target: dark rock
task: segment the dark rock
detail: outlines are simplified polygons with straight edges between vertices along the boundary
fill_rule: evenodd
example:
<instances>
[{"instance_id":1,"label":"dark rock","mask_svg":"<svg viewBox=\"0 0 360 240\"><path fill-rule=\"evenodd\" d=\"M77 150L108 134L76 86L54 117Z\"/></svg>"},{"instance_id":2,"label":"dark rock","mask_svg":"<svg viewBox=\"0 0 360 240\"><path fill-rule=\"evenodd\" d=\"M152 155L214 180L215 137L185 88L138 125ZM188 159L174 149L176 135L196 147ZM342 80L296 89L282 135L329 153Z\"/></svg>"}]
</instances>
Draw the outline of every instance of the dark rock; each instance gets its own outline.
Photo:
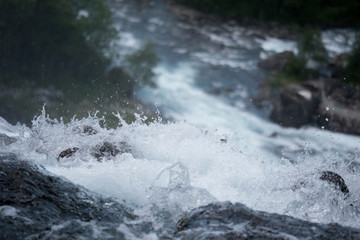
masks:
<instances>
[{"instance_id":1,"label":"dark rock","mask_svg":"<svg viewBox=\"0 0 360 240\"><path fill-rule=\"evenodd\" d=\"M15 142L16 142L16 138L10 137L5 134L1 133L0 134L0 146L6 146L11 144Z\"/></svg>"},{"instance_id":2,"label":"dark rock","mask_svg":"<svg viewBox=\"0 0 360 240\"><path fill-rule=\"evenodd\" d=\"M329 69L331 72L331 77L336 78L341 77L344 73L349 61L349 55L345 53L338 55L331 59L330 58L329 65Z\"/></svg>"},{"instance_id":3,"label":"dark rock","mask_svg":"<svg viewBox=\"0 0 360 240\"><path fill-rule=\"evenodd\" d=\"M57 158L57 162L58 161L63 158L68 158L74 155L79 149L80 148L74 147L73 148L69 148L61 152Z\"/></svg>"},{"instance_id":4,"label":"dark rock","mask_svg":"<svg viewBox=\"0 0 360 240\"><path fill-rule=\"evenodd\" d=\"M223 94L228 94L234 92L234 89L230 87L226 87L222 88L216 88L209 91L210 94L218 95Z\"/></svg>"},{"instance_id":5,"label":"dark rock","mask_svg":"<svg viewBox=\"0 0 360 240\"><path fill-rule=\"evenodd\" d=\"M277 132L273 132L270 136L271 138L275 138L278 137L279 134Z\"/></svg>"},{"instance_id":6,"label":"dark rock","mask_svg":"<svg viewBox=\"0 0 360 240\"><path fill-rule=\"evenodd\" d=\"M294 53L290 51L283 51L285 52L278 53L271 56L263 60L260 60L258 64L259 67L265 70L270 71L279 71L283 69L286 64L290 61L290 59L294 57Z\"/></svg>"},{"instance_id":7,"label":"dark rock","mask_svg":"<svg viewBox=\"0 0 360 240\"><path fill-rule=\"evenodd\" d=\"M342 239L360 239L360 230L335 224L323 224L313 223L282 215L257 211L248 208L244 205L240 203L233 204L229 202L214 203L192 210L189 215L178 222L175 236L181 239L255 239L261 240L268 239L306 239L310 240L315 239L333 240Z\"/></svg>"},{"instance_id":8,"label":"dark rock","mask_svg":"<svg viewBox=\"0 0 360 240\"><path fill-rule=\"evenodd\" d=\"M62 178L57 177L51 174L44 169L29 162L18 159L15 155L0 152L0 239L120 239L124 239L124 233L118 230L119 224L124 224L133 235L141 238L141 233L152 231L152 227L147 223L131 224L132 219L136 221L137 217L125 206L111 199L103 198L89 191Z\"/></svg>"},{"instance_id":9,"label":"dark rock","mask_svg":"<svg viewBox=\"0 0 360 240\"><path fill-rule=\"evenodd\" d=\"M328 79L330 80L323 81L323 86L321 98L321 101L318 108L316 123L317 125L333 131L341 132L360 135L360 88L351 87L342 84L337 81Z\"/></svg>"},{"instance_id":10,"label":"dark rock","mask_svg":"<svg viewBox=\"0 0 360 240\"><path fill-rule=\"evenodd\" d=\"M274 121L286 127L300 127L304 125L313 123L313 118L316 113L319 104L320 98L320 94L317 88L310 84L304 84L302 85L291 85L284 88L279 91L278 99L274 102L274 107L271 113L270 118Z\"/></svg>"},{"instance_id":11,"label":"dark rock","mask_svg":"<svg viewBox=\"0 0 360 240\"><path fill-rule=\"evenodd\" d=\"M341 132L360 135L360 88L356 88L344 85L335 80L329 79L314 81L307 81L303 83L295 85L290 85L280 89L277 97L273 104L274 106L270 116L273 121L287 127L300 127L304 125L315 125L333 131Z\"/></svg>"},{"instance_id":12,"label":"dark rock","mask_svg":"<svg viewBox=\"0 0 360 240\"><path fill-rule=\"evenodd\" d=\"M131 153L132 151L132 149L130 145L129 145L125 142L120 142L118 148L117 146L113 144L108 142L104 142L103 144L99 144L94 147L93 150L92 154L98 161L102 161L104 158L108 158L117 156L119 154L127 153Z\"/></svg>"},{"instance_id":13,"label":"dark rock","mask_svg":"<svg viewBox=\"0 0 360 240\"><path fill-rule=\"evenodd\" d=\"M98 131L94 128L93 127L88 125L83 125L85 126L78 126L73 129L73 131L79 134L88 135L94 135L98 133Z\"/></svg>"},{"instance_id":14,"label":"dark rock","mask_svg":"<svg viewBox=\"0 0 360 240\"><path fill-rule=\"evenodd\" d=\"M334 172L330 171L324 171L321 173L320 180L321 180L325 181L335 186L335 188L339 190L343 193L344 193L346 197L348 197L350 192L343 178L338 174Z\"/></svg>"},{"instance_id":15,"label":"dark rock","mask_svg":"<svg viewBox=\"0 0 360 240\"><path fill-rule=\"evenodd\" d=\"M99 132L92 127L87 125L85 126L83 126L83 133L87 134L88 135L94 135L98 133Z\"/></svg>"},{"instance_id":16,"label":"dark rock","mask_svg":"<svg viewBox=\"0 0 360 240\"><path fill-rule=\"evenodd\" d=\"M256 30L254 30L250 32L249 36L251 37L265 40L266 39L266 35L265 32L258 29Z\"/></svg>"}]
</instances>

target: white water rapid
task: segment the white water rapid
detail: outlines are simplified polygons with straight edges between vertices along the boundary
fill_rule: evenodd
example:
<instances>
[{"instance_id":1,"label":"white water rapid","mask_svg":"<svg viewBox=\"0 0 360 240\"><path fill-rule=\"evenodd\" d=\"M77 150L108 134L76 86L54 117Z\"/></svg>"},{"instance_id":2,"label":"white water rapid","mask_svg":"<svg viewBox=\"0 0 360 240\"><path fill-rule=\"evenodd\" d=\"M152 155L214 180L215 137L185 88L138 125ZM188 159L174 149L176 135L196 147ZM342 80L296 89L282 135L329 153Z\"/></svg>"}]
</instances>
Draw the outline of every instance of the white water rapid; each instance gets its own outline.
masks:
<instances>
[{"instance_id":1,"label":"white water rapid","mask_svg":"<svg viewBox=\"0 0 360 240\"><path fill-rule=\"evenodd\" d=\"M157 78L157 88L143 88L136 95L149 106L159 109L166 119L172 119L167 123L156 121L148 125L142 122L141 116L135 123L129 125L124 122L115 129L104 129L102 118L93 116L83 119L73 119L69 124L48 118L45 111L33 121L32 128L21 125L13 126L0 119L0 132L17 139L15 143L2 147L1 151L9 151L40 164L50 171L105 196L110 196L136 209L138 214L154 221L160 229L163 223L177 221L183 213L195 207L215 201L225 201L240 202L254 209L288 215L311 221L326 223L334 222L360 228L360 192L360 137L331 132L315 128L285 129L251 111L251 93L255 88L251 78L257 75L256 61L263 55L275 51L268 42L255 41L242 34L247 30L239 27L220 26L218 35L209 35L213 30L209 27L200 28L176 22L173 29L167 32L167 20L160 16L150 18L142 11L135 17L130 14L133 8L119 6L114 11L118 19L118 27L127 33L119 45L127 49L136 48L143 39L136 33L143 24L149 38L159 45L157 51L163 62L156 68ZM93 155L94 147L108 141L119 148L124 141L131 147L131 152L105 157L100 163ZM343 194L319 179L320 172L326 170L334 171L343 177L350 191L350 196L346 199ZM228 96L208 94L208 90L231 85L235 90ZM198 47L194 46L194 39L174 41L181 29L193 37L201 35ZM72 157L57 160L59 153L73 147L80 148ZM85 126L91 126L98 134L88 135L78 130ZM271 40L272 44L284 46L283 42ZM158 39L154 39L154 32L158 33ZM141 23L146 16L147 24ZM292 44L284 45L293 48Z\"/></svg>"}]
</instances>

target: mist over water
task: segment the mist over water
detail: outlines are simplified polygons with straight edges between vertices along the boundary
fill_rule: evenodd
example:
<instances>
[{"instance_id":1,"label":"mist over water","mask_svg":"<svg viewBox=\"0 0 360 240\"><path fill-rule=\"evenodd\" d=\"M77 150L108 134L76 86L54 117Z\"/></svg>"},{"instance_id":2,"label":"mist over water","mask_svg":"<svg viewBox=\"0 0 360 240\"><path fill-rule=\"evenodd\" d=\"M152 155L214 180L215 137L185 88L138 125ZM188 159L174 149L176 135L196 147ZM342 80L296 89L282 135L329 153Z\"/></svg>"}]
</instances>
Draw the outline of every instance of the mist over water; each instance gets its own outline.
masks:
<instances>
[{"instance_id":1,"label":"mist over water","mask_svg":"<svg viewBox=\"0 0 360 240\"><path fill-rule=\"evenodd\" d=\"M175 22L175 29L168 29L175 19L165 11L164 16L155 14L162 6L133 14L135 7L128 3L127 7L113 5L118 27L126 33L117 46L124 51L139 47L139 43L148 38L158 44L158 53L163 62L156 68L157 78L157 88L144 87L136 95L149 106L160 110L164 119L170 119L168 123L160 120L146 125L140 115L134 124L127 124L115 113L121 123L115 128L105 128L106 123L104 119L95 115L82 119L74 119L69 123L47 118L45 108L40 116L35 118L30 128L23 125L12 126L0 120L0 132L17 138L17 142L2 147L2 151L12 152L42 165L48 170L102 195L112 197L136 209L138 213L155 221L160 229L165 223L175 222L187 211L214 201L225 201L240 202L254 209L289 215L311 221L326 223L334 222L349 226L360 227L359 213L360 209L359 163L360 137L336 133L310 127L298 129L285 129L260 116L251 106L252 98L263 74L256 66L256 61L262 56L276 51L278 45L294 48L294 43L285 44L279 40L271 39L267 42L255 41L247 37L244 29L224 25L217 28L191 26L181 22ZM320 172L325 170L335 171L344 178L351 192L348 198L325 182L319 180ZM100 163L93 153L95 147L108 142L120 148L125 141L132 150L115 156L105 156ZM60 152L73 147L80 148L72 157L57 160ZM208 91L231 86L235 90L228 94L213 95ZM85 126L90 126L98 132L93 135L84 134L81 129ZM197 45L192 44L196 36L203 36Z\"/></svg>"}]
</instances>

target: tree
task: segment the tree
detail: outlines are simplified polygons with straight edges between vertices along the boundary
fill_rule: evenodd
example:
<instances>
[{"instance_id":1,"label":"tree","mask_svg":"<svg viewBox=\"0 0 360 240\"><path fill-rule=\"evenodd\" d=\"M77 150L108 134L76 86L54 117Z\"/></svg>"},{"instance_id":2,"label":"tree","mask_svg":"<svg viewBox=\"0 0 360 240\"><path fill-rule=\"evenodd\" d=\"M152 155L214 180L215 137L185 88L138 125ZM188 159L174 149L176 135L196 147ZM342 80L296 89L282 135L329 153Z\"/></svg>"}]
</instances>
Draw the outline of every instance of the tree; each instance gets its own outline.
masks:
<instances>
[{"instance_id":1,"label":"tree","mask_svg":"<svg viewBox=\"0 0 360 240\"><path fill-rule=\"evenodd\" d=\"M353 49L349 57L349 63L345 70L345 76L343 80L348 83L356 85L360 85L360 33L358 33L354 44Z\"/></svg>"},{"instance_id":2,"label":"tree","mask_svg":"<svg viewBox=\"0 0 360 240\"><path fill-rule=\"evenodd\" d=\"M154 45L151 43L145 43L139 50L132 54L126 57L124 65L125 68L131 76L133 76L135 82L137 86L142 85L148 85L154 87L156 85L154 81L155 74L152 69L158 64L159 60L154 51Z\"/></svg>"},{"instance_id":3,"label":"tree","mask_svg":"<svg viewBox=\"0 0 360 240\"><path fill-rule=\"evenodd\" d=\"M115 36L115 31L111 25L112 19L110 10L102 0L0 0L0 81L7 84L11 84L15 81L21 84L25 79L39 85L51 84L60 85L64 82L82 82L97 79L104 74L104 71L110 60L104 56L104 52L109 45L109 41Z\"/></svg>"}]
</instances>

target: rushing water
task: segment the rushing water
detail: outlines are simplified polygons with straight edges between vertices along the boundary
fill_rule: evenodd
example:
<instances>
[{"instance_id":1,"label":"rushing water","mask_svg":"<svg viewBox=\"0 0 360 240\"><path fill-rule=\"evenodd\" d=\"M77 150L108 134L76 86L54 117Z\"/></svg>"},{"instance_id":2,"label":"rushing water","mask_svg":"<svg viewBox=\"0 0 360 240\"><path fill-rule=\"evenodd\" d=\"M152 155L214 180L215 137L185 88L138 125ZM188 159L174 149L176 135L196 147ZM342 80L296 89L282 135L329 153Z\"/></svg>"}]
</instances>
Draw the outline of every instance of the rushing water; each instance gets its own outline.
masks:
<instances>
[{"instance_id":1,"label":"rushing water","mask_svg":"<svg viewBox=\"0 0 360 240\"><path fill-rule=\"evenodd\" d=\"M156 70L158 77L156 89L145 88L137 93L140 99L152 107L159 109L166 118L174 121L166 123L158 121L148 125L142 123L141 119L130 125L123 122L114 130L101 127L104 120L95 116L79 120L75 119L67 124L47 118L45 112L34 120L31 128L21 125L13 126L0 119L0 132L17 138L18 142L2 147L6 151L10 151L43 165L49 170L91 190L117 199L136 209L138 214L152 220L159 229L165 224L174 223L185 212L195 207L218 200L225 201L241 202L254 209L290 215L311 221L326 223L333 222L351 226L360 227L359 213L360 209L359 163L360 137L330 132L317 128L285 129L269 121L252 108L251 100L265 75L255 66L259 58L284 49L296 49L295 42L269 38L264 40L253 38L247 29L229 24L209 25L198 25L177 19L160 0L152 6L145 6L136 1L125 3L121 1L112 4L117 26L120 30L122 38L117 44L117 51L128 52L139 47L141 43L149 40L157 44L157 52L162 61ZM339 173L345 180L352 194L347 198L327 184L319 180L319 173L325 169ZM106 141L120 148L125 141L132 151L115 156L105 157L101 163L93 156L94 147ZM80 148L72 157L56 160L60 152L73 147ZM85 134L80 130L84 126L90 126L99 133L92 135ZM327 42L334 50L342 43ZM220 95L211 94L215 89L220 89Z\"/></svg>"}]
</instances>

